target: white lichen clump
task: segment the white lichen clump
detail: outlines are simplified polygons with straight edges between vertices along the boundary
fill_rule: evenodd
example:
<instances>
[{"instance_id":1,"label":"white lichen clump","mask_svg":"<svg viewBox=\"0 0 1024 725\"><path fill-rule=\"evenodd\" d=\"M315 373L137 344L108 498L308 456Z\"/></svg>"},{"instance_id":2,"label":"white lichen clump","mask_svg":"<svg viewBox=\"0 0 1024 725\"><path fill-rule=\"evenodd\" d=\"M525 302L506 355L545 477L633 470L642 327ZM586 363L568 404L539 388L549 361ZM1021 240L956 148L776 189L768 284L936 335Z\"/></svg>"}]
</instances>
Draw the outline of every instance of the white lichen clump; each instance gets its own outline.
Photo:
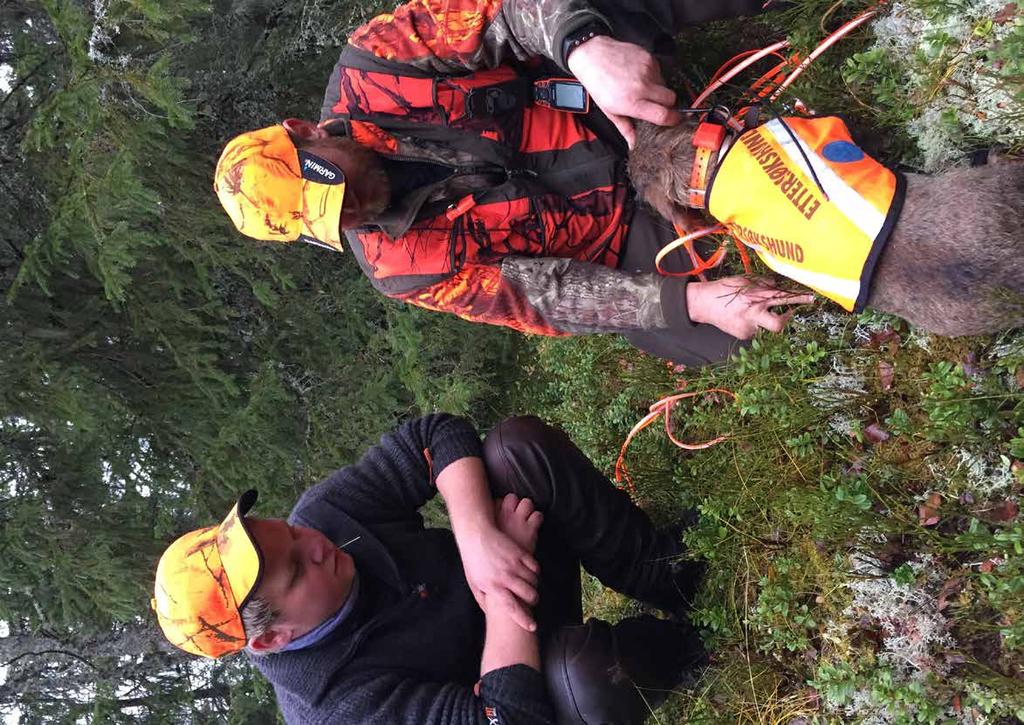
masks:
<instances>
[{"instance_id":1,"label":"white lichen clump","mask_svg":"<svg viewBox=\"0 0 1024 725\"><path fill-rule=\"evenodd\" d=\"M851 409L862 396L866 395L866 380L862 373L835 357L832 361L832 371L810 383L808 391L812 405L819 410L829 412L828 425L831 430L843 436L848 436L859 429L859 423L853 416Z\"/></svg>"},{"instance_id":2,"label":"white lichen clump","mask_svg":"<svg viewBox=\"0 0 1024 725\"><path fill-rule=\"evenodd\" d=\"M996 451L958 446L953 451L953 456L944 455L927 458L928 467L935 480L935 490L956 490L958 481L979 501L1004 498L1012 492L1016 482L1009 459Z\"/></svg>"},{"instance_id":3,"label":"white lichen clump","mask_svg":"<svg viewBox=\"0 0 1024 725\"><path fill-rule=\"evenodd\" d=\"M855 597L843 615L853 620L868 617L881 628L883 635L879 659L909 677L931 672L942 673L946 665L936 657L938 650L953 647L955 643L948 631L948 622L938 608L938 595L945 580L945 568L935 565L930 556L924 555L909 563L915 574L915 581L911 584L901 584L891 577L853 581L847 584Z\"/></svg>"},{"instance_id":4,"label":"white lichen clump","mask_svg":"<svg viewBox=\"0 0 1024 725\"><path fill-rule=\"evenodd\" d=\"M844 312L839 312L831 306L815 307L809 312L801 312L794 316L791 323L795 331L802 332L809 332L819 330L823 331L830 339L840 339L844 337L851 321L850 315Z\"/></svg>"},{"instance_id":5,"label":"white lichen clump","mask_svg":"<svg viewBox=\"0 0 1024 725\"><path fill-rule=\"evenodd\" d=\"M1024 142L1024 124L1009 111L1018 105L986 55L985 50L997 45L1024 22L1019 15L1015 19L993 24L992 19L1007 6L1006 0L966 0L944 15L934 11L929 15L908 2L893 2L889 12L873 23L877 48L884 50L904 72L903 83L920 113L908 125L908 131L916 140L922 156L921 165L925 171L934 171L965 163L972 144L979 138L1010 146Z\"/></svg>"},{"instance_id":6,"label":"white lichen clump","mask_svg":"<svg viewBox=\"0 0 1024 725\"><path fill-rule=\"evenodd\" d=\"M1008 390L1012 392L1024 390L1024 375L1017 376L1019 368L1024 367L1024 331L1016 330L1002 334L988 351L986 355L986 359L996 364L1004 371L1002 378Z\"/></svg>"},{"instance_id":7,"label":"white lichen clump","mask_svg":"<svg viewBox=\"0 0 1024 725\"><path fill-rule=\"evenodd\" d=\"M947 674L949 667L940 655L957 644L950 633L950 624L940 609L939 596L950 572L930 555L921 555L907 564L913 570L913 582L903 583L886 573L882 562L870 554L854 553L849 560L852 571L859 578L846 583L853 599L839 619L827 623L825 630L830 641L847 641L856 630L875 629L880 635L880 644L876 656L879 663L888 667L892 673L894 685L916 681L924 682L930 676ZM897 714L877 699L869 686L851 694L845 704L825 704L831 712L841 712L844 720L866 723L891 723Z\"/></svg>"}]
</instances>

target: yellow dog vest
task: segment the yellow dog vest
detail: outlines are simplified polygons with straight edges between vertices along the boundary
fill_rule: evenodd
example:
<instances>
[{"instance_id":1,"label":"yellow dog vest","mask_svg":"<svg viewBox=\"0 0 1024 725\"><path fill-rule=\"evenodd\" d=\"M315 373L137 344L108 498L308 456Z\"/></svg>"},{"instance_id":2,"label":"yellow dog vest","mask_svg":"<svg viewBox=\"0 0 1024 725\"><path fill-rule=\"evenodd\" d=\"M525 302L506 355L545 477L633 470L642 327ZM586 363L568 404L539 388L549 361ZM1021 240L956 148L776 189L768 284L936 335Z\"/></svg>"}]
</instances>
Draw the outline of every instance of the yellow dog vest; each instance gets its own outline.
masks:
<instances>
[{"instance_id":1,"label":"yellow dog vest","mask_svg":"<svg viewBox=\"0 0 1024 725\"><path fill-rule=\"evenodd\" d=\"M866 303L875 266L899 214L904 192L904 179L863 153L851 138L844 121L834 117L776 119L742 133L721 160L707 188L707 210L734 235L754 249L770 268L823 294L850 311L860 311Z\"/></svg>"}]
</instances>

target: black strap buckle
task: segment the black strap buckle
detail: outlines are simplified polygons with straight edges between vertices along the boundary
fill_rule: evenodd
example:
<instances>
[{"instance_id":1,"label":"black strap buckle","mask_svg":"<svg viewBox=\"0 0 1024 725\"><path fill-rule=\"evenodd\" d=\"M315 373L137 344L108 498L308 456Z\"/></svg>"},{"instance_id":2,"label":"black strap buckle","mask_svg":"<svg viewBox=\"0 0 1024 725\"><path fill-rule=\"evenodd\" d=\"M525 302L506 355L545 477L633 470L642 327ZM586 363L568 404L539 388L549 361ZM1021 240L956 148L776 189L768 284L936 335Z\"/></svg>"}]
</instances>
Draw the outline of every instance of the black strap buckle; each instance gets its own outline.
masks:
<instances>
[{"instance_id":1,"label":"black strap buckle","mask_svg":"<svg viewBox=\"0 0 1024 725\"><path fill-rule=\"evenodd\" d=\"M474 89L468 92L465 100L466 116L475 119L488 118L509 113L525 107L530 102L527 94L530 84L526 79L518 78L500 84Z\"/></svg>"}]
</instances>

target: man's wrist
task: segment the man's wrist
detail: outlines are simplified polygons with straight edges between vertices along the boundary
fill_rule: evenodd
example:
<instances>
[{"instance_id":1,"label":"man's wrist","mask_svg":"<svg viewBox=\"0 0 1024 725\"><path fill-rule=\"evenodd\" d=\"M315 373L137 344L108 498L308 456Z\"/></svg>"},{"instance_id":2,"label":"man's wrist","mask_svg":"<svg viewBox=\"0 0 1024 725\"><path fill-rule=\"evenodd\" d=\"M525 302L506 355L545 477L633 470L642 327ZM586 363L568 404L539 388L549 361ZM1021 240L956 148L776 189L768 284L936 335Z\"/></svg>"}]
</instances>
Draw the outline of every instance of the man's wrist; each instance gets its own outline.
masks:
<instances>
[{"instance_id":1,"label":"man's wrist","mask_svg":"<svg viewBox=\"0 0 1024 725\"><path fill-rule=\"evenodd\" d=\"M704 302L705 292L707 287L706 283L691 281L686 287L685 292L687 313L691 322L697 324L708 323L711 321L705 318Z\"/></svg>"},{"instance_id":2,"label":"man's wrist","mask_svg":"<svg viewBox=\"0 0 1024 725\"><path fill-rule=\"evenodd\" d=\"M539 672L541 667L537 634L526 630L519 626L505 607L491 607L485 613L485 643L481 661L481 676L496 669L516 665L525 665Z\"/></svg>"},{"instance_id":3,"label":"man's wrist","mask_svg":"<svg viewBox=\"0 0 1024 725\"><path fill-rule=\"evenodd\" d=\"M592 21L572 31L565 36L562 42L561 52L562 58L562 66L568 69L568 62L569 58L580 46L596 37L609 35L609 30L604 24L597 21Z\"/></svg>"},{"instance_id":4,"label":"man's wrist","mask_svg":"<svg viewBox=\"0 0 1024 725\"><path fill-rule=\"evenodd\" d=\"M463 545L470 546L477 546L486 538L499 530L494 519L493 508L488 511L478 511L475 507L471 509L455 510L449 507L449 515L452 531L461 550Z\"/></svg>"}]
</instances>

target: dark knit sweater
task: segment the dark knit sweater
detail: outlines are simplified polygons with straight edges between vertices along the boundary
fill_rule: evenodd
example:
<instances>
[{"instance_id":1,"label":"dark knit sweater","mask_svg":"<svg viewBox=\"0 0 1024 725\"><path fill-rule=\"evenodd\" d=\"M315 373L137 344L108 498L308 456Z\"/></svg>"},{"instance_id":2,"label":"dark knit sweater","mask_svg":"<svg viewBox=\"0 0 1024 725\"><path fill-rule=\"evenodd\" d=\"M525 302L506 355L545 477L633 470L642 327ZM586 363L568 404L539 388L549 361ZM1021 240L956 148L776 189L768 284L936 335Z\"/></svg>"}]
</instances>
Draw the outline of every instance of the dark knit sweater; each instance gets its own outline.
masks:
<instances>
[{"instance_id":1,"label":"dark knit sweater","mask_svg":"<svg viewBox=\"0 0 1024 725\"><path fill-rule=\"evenodd\" d=\"M484 619L467 585L454 537L448 530L425 529L418 509L437 492L433 480L447 465L463 457L482 455L479 435L466 420L439 413L406 423L371 449L355 464L335 472L301 496L289 519L293 523L318 529L339 545L358 536L346 549L353 557L365 589L352 615L327 637L307 649L250 658L274 686L280 708L289 725L312 723L377 723L419 725L463 724L497 725L554 723L554 717L541 674L524 664L494 670L479 678L484 632ZM480 678L480 697L474 695L473 686Z\"/></svg>"}]
</instances>

